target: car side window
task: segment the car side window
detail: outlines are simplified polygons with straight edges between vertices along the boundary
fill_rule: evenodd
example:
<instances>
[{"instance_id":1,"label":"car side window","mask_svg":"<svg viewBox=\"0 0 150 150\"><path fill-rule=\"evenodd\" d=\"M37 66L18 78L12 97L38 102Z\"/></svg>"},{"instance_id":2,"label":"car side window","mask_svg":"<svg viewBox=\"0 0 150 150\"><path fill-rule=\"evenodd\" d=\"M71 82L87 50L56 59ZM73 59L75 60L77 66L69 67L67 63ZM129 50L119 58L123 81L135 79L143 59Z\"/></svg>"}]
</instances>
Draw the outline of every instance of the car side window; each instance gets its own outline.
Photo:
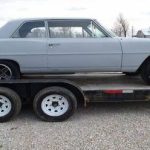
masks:
<instances>
[{"instance_id":1,"label":"car side window","mask_svg":"<svg viewBox=\"0 0 150 150\"><path fill-rule=\"evenodd\" d=\"M12 36L12 38L45 38L46 36L46 30L44 21L30 21L32 22L27 22L22 25Z\"/></svg>"},{"instance_id":2,"label":"car side window","mask_svg":"<svg viewBox=\"0 0 150 150\"><path fill-rule=\"evenodd\" d=\"M50 21L48 22L50 37L53 38L87 38L92 36L91 34L87 32L85 28L84 29L85 24L84 22L76 21L61 21L57 20L59 21Z\"/></svg>"},{"instance_id":3,"label":"car side window","mask_svg":"<svg viewBox=\"0 0 150 150\"><path fill-rule=\"evenodd\" d=\"M106 37L106 35L95 25L94 24L91 20L56 20L54 21L49 21L48 24L50 36L50 38L99 38Z\"/></svg>"},{"instance_id":4,"label":"car side window","mask_svg":"<svg viewBox=\"0 0 150 150\"><path fill-rule=\"evenodd\" d=\"M91 22L87 27L92 33L92 37L99 38L107 37L94 23L92 20Z\"/></svg>"}]
</instances>

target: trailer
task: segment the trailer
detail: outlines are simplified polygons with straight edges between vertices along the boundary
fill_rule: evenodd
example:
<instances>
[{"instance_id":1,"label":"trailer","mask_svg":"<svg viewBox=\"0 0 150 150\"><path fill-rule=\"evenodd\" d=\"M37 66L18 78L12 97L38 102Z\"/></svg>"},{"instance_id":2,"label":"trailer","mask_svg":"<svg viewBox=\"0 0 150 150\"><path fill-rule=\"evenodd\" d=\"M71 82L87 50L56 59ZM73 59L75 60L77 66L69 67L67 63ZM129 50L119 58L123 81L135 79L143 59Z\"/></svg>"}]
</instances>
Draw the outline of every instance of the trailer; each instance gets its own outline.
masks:
<instances>
[{"instance_id":1,"label":"trailer","mask_svg":"<svg viewBox=\"0 0 150 150\"><path fill-rule=\"evenodd\" d=\"M88 104L95 102L114 102L137 101L150 101L150 86L146 85L138 76L134 77L129 77L124 75L120 73L101 74L97 73L89 73L91 74L85 73L87 74L55 75L48 75L50 76L42 75L33 75L25 76L21 79L17 80L0 81L0 122L4 122L9 120L18 115L24 103L28 103L32 105L35 113L39 118L45 121L51 121L49 122L58 121L63 121L67 119L72 116L76 109L78 105L86 106Z\"/></svg>"}]
</instances>

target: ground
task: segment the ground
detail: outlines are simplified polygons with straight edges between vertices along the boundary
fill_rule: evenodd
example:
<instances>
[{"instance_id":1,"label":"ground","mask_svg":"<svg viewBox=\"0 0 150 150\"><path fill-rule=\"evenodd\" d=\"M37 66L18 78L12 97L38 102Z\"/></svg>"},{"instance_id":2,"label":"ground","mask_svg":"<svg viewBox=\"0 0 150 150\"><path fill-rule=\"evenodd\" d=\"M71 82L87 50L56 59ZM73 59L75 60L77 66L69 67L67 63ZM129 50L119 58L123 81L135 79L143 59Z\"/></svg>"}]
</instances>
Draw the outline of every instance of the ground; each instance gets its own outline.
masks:
<instances>
[{"instance_id":1,"label":"ground","mask_svg":"<svg viewBox=\"0 0 150 150\"><path fill-rule=\"evenodd\" d=\"M27 106L23 108L21 114L17 117L9 122L0 124L0 150L36 150L41 150L45 149L54 150L110 150L150 150L150 102L137 102L135 103L106 103L92 104L88 104L87 108L79 108L73 116L68 120L64 122L54 123L43 122L37 118L34 114L32 109Z\"/></svg>"}]
</instances>

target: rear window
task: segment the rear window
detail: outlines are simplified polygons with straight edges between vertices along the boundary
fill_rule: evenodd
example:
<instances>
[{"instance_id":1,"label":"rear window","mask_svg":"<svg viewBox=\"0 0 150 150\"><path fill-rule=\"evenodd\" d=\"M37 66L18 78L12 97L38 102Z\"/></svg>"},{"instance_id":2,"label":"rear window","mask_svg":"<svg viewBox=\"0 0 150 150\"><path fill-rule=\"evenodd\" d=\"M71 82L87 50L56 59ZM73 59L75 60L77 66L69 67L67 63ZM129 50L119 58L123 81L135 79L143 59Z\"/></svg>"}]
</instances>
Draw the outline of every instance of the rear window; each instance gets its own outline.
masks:
<instances>
[{"instance_id":1,"label":"rear window","mask_svg":"<svg viewBox=\"0 0 150 150\"><path fill-rule=\"evenodd\" d=\"M27 22L22 25L12 36L12 38L45 38L46 36L46 30L44 21L34 21L32 22Z\"/></svg>"}]
</instances>

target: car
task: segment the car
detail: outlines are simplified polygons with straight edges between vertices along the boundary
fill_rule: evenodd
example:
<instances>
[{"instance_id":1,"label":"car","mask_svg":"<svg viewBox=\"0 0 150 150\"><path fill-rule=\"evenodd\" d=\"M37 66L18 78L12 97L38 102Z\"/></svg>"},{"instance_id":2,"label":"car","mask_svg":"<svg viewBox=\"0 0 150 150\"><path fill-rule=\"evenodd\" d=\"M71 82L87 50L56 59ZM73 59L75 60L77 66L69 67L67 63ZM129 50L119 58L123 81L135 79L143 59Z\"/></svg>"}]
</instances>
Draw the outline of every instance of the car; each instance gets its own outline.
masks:
<instances>
[{"instance_id":1,"label":"car","mask_svg":"<svg viewBox=\"0 0 150 150\"><path fill-rule=\"evenodd\" d=\"M140 74L144 81L148 84L150 84L150 39L128 38L121 38L117 37L98 23L98 21L94 19L70 18L50 18L43 18L37 19L20 19L11 21L6 24L0 28L0 80L19 79L22 74L35 74L60 73L97 72L124 72L130 74L135 73Z\"/></svg>"}]
</instances>

